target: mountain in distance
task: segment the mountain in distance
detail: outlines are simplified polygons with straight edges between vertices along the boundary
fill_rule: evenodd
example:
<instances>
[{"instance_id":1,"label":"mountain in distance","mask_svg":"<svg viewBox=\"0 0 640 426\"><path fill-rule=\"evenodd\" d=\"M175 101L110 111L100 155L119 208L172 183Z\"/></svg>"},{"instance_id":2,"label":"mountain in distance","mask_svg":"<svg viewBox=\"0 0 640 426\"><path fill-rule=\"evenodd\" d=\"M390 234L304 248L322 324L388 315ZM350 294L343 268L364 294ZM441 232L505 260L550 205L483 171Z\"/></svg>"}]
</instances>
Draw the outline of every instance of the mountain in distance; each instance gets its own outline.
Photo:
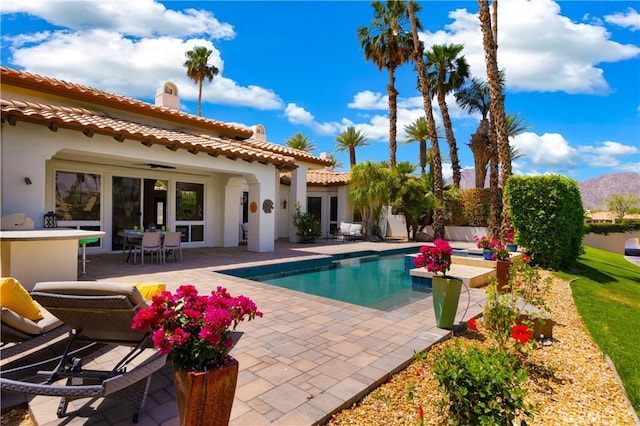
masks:
<instances>
[{"instance_id":1,"label":"mountain in distance","mask_svg":"<svg viewBox=\"0 0 640 426\"><path fill-rule=\"evenodd\" d=\"M578 183L581 194L584 209L597 210L606 210L606 204L605 199L612 194L632 194L640 196L640 173L632 172L623 172L619 173L604 174L596 178L589 179ZM475 173L473 168L462 169L461 188L475 188ZM448 178L445 183L448 185L452 184L452 179ZM488 175L484 186L489 187Z\"/></svg>"},{"instance_id":2,"label":"mountain in distance","mask_svg":"<svg viewBox=\"0 0 640 426\"><path fill-rule=\"evenodd\" d=\"M612 194L632 194L640 197L640 174L635 172L622 172L602 175L596 178L589 179L578 183L581 193L582 200L584 209L599 209L606 210L606 204L605 199Z\"/></svg>"}]
</instances>

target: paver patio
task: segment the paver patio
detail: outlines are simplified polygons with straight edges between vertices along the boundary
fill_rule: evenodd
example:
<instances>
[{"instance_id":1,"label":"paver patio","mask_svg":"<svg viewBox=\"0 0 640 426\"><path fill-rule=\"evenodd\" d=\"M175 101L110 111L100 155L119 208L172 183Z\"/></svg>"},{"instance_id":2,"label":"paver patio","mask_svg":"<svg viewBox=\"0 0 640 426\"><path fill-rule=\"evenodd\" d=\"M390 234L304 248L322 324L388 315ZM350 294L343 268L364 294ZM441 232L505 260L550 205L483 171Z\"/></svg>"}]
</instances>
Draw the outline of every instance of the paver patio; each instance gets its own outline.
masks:
<instances>
[{"instance_id":1,"label":"paver patio","mask_svg":"<svg viewBox=\"0 0 640 426\"><path fill-rule=\"evenodd\" d=\"M315 258L340 253L370 250L375 252L411 246L419 247L420 243L321 242L316 244L296 244L278 241L274 253L247 253L246 247L194 249L184 249L184 261L180 263L133 265L125 263L121 253L88 256L87 273L81 280L106 280L132 283L145 281L164 282L170 291L185 283L193 284L202 292L208 292L218 286L225 286L232 295L243 294L253 299L265 316L237 327L244 334L231 354L239 360L240 371L231 418L231 425L300 425L321 424L327 421L333 412L350 405L412 361L413 352L424 350L450 333L436 327L431 296L389 312L371 309L218 273L222 270L242 266L276 263ZM131 423L130 412L104 399L72 401L68 410L68 417L61 419L56 418L57 398L37 396L29 398L29 406L38 425L79 424L122 425ZM179 425L170 366L154 375L145 408L139 420L140 425ZM485 298L485 290L473 288L461 295L456 321L466 320L480 312ZM455 247L466 247L461 243Z\"/></svg>"}]
</instances>

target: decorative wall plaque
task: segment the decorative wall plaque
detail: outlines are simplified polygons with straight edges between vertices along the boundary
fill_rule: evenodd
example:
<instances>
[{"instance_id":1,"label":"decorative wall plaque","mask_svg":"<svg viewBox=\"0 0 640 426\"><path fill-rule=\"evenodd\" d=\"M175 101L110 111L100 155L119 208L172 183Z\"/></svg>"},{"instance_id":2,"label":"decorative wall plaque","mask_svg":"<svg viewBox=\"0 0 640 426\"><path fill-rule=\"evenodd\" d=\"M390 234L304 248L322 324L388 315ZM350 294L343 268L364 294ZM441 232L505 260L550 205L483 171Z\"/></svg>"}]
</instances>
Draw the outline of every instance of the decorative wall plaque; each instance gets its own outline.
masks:
<instances>
[{"instance_id":1,"label":"decorative wall plaque","mask_svg":"<svg viewBox=\"0 0 640 426\"><path fill-rule=\"evenodd\" d=\"M274 207L274 203L273 201L269 199L265 199L262 206L263 211L268 214L272 213Z\"/></svg>"}]
</instances>

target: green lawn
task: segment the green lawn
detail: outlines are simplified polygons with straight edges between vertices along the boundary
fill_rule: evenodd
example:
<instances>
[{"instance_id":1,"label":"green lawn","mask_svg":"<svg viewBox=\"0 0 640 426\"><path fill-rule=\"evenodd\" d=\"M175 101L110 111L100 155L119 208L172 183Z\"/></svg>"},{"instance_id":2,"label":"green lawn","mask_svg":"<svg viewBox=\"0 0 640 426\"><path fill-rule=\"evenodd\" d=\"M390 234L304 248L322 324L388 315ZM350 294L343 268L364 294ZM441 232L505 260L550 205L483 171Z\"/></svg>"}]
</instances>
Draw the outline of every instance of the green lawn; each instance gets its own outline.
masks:
<instances>
[{"instance_id":1,"label":"green lawn","mask_svg":"<svg viewBox=\"0 0 640 426\"><path fill-rule=\"evenodd\" d=\"M571 284L576 306L587 328L602 351L612 359L636 413L640 413L640 267L625 260L624 256L585 246L585 252L578 260L577 271L556 273L560 278L567 280L578 278Z\"/></svg>"}]
</instances>

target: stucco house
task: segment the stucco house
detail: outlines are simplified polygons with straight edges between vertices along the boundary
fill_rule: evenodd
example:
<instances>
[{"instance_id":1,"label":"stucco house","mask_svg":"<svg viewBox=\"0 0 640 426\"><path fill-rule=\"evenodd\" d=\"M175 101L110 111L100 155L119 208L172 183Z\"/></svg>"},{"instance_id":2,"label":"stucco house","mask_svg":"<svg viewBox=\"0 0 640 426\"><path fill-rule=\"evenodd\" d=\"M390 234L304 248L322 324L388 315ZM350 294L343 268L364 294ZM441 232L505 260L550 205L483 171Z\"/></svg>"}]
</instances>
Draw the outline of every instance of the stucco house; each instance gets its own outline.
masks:
<instances>
[{"instance_id":1,"label":"stucco house","mask_svg":"<svg viewBox=\"0 0 640 426\"><path fill-rule=\"evenodd\" d=\"M267 141L264 127L260 124L249 128L179 111L179 91L175 84L167 82L156 92L155 105L82 85L0 66L1 102L1 216L22 212L33 219L37 228L42 228L44 214L55 212L58 226L105 231L105 236L89 250L96 252L119 251L122 246L122 230L131 228L164 227L182 231L184 247L232 247L240 244L240 224L248 223L247 250L259 252L272 251L277 238L297 239L291 217L297 204L321 218L323 233L333 230L341 220L351 220L351 208L346 197L348 174L327 170L332 160L327 156L318 156Z\"/></svg>"}]
</instances>

